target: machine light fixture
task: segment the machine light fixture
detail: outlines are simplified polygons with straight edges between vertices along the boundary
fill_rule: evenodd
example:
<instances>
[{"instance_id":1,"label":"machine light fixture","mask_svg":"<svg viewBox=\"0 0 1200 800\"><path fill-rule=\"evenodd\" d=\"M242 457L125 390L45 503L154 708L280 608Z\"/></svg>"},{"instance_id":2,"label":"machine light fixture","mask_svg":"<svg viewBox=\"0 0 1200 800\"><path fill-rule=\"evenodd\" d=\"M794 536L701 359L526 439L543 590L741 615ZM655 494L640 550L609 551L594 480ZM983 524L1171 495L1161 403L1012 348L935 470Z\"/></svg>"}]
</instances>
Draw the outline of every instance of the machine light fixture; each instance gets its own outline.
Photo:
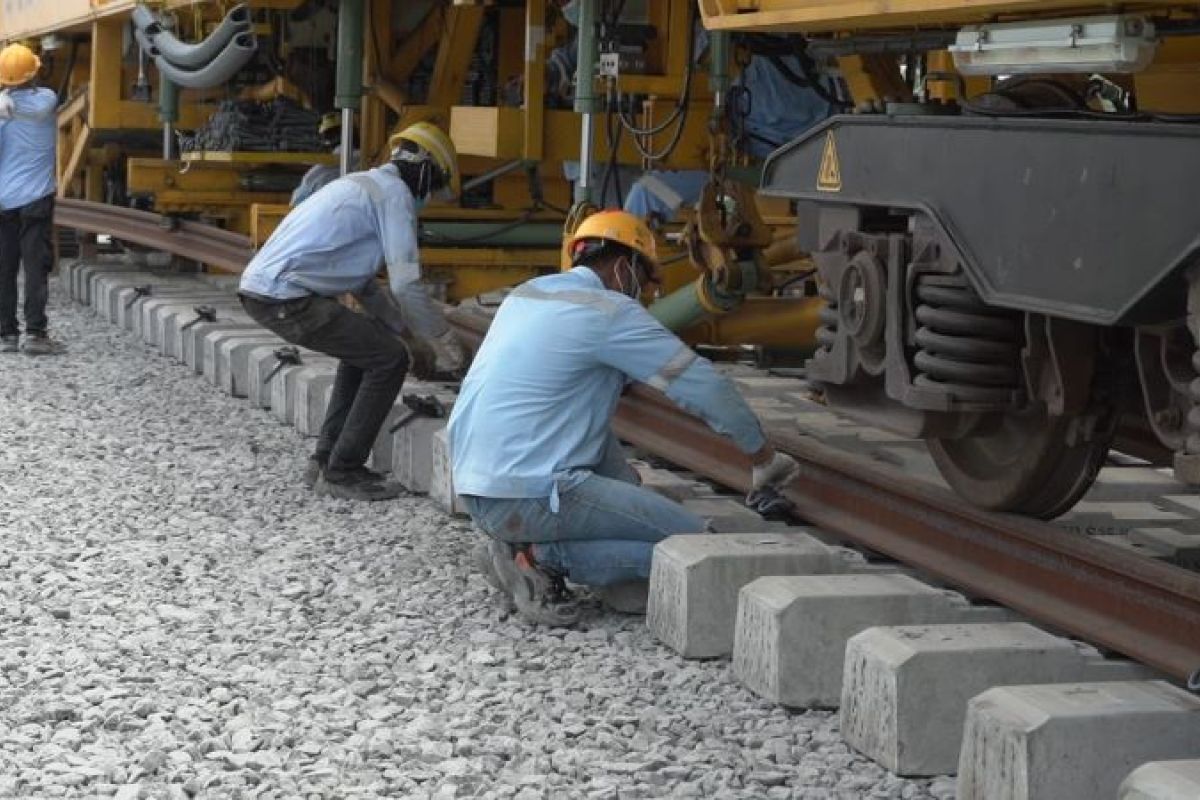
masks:
<instances>
[{"instance_id":1,"label":"machine light fixture","mask_svg":"<svg viewBox=\"0 0 1200 800\"><path fill-rule=\"evenodd\" d=\"M1144 17L1135 15L1106 15L1031 22L974 25L962 29L951 47L957 69L965 75L1004 75L1038 73L1129 73L1143 70L1153 59L1157 43L1154 25Z\"/></svg>"}]
</instances>

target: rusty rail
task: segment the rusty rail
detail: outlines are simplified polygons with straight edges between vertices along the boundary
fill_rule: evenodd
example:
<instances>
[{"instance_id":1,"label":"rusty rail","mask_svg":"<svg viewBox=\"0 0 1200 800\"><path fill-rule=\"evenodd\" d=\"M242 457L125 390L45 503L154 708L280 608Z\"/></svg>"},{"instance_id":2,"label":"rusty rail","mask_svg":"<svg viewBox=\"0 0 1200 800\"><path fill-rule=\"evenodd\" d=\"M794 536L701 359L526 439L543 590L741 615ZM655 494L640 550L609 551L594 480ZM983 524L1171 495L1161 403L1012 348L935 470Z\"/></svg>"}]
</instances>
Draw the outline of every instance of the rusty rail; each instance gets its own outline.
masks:
<instances>
[{"instance_id":1,"label":"rusty rail","mask_svg":"<svg viewBox=\"0 0 1200 800\"><path fill-rule=\"evenodd\" d=\"M88 201L64 198L56 201L55 225L111 236L115 239L132 242L204 263L222 271L240 273L253 254L249 237L196 222L176 220L159 214Z\"/></svg>"},{"instance_id":2,"label":"rusty rail","mask_svg":"<svg viewBox=\"0 0 1200 800\"><path fill-rule=\"evenodd\" d=\"M803 471L785 492L802 517L819 527L945 580L972 595L1001 603L1044 623L1188 681L1200 680L1200 575L1147 559L1039 521L977 510L947 491L921 484L866 460L829 448L791 430L769 429L774 445L797 458ZM746 491L749 481L749 461L732 443L652 390L639 385L622 398L614 423L619 437L731 488ZM56 212L56 223L134 241L233 271L240 271L251 254L246 238L187 221L174 230L163 228L159 215L64 199ZM488 329L488 315L459 307L447 316L464 338L477 345Z\"/></svg>"}]
</instances>

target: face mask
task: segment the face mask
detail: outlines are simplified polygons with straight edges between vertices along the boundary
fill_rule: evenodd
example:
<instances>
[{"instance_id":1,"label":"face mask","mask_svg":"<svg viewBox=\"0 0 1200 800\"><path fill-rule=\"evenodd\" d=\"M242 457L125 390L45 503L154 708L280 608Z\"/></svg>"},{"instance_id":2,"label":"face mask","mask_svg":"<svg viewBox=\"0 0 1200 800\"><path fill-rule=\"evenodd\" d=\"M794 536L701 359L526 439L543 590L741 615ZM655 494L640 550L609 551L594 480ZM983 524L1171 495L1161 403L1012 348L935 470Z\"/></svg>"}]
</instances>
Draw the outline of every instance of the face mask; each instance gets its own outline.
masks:
<instances>
[{"instance_id":1,"label":"face mask","mask_svg":"<svg viewBox=\"0 0 1200 800\"><path fill-rule=\"evenodd\" d=\"M571 0L561 7L561 13L569 25L577 28L579 24L580 9L578 0Z\"/></svg>"}]
</instances>

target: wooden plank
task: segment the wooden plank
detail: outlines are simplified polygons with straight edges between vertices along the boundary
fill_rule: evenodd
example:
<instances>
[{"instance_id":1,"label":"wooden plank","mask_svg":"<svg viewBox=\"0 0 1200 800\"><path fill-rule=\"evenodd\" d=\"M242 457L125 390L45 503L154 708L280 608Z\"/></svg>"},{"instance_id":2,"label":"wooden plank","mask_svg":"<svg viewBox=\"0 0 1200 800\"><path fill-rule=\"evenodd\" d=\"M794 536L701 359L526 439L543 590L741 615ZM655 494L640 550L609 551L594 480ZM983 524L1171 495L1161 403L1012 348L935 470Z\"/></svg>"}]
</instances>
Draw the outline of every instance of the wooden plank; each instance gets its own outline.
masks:
<instances>
[{"instance_id":1,"label":"wooden plank","mask_svg":"<svg viewBox=\"0 0 1200 800\"><path fill-rule=\"evenodd\" d=\"M457 102L460 98L471 58L475 50L484 16L484 8L473 6L455 6L446 12L444 28L431 78L427 101L428 105L447 108Z\"/></svg>"}]
</instances>

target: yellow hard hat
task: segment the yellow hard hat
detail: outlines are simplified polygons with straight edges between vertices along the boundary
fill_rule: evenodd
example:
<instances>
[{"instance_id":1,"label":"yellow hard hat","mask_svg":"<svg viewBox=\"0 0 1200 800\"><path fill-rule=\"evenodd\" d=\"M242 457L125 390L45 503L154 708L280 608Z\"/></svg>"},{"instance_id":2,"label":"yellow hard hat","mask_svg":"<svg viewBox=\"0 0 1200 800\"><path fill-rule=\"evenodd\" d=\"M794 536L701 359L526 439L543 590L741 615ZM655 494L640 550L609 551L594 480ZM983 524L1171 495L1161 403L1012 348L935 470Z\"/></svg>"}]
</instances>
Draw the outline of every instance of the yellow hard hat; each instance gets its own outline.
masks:
<instances>
[{"instance_id":1,"label":"yellow hard hat","mask_svg":"<svg viewBox=\"0 0 1200 800\"><path fill-rule=\"evenodd\" d=\"M416 145L428 154L442 171L451 190L457 195L459 190L459 175L456 148L448 135L434 124L424 121L409 126L391 137L389 143L392 153L392 160L397 160L400 154L400 147L403 142L409 142Z\"/></svg>"},{"instance_id":2,"label":"yellow hard hat","mask_svg":"<svg viewBox=\"0 0 1200 800\"><path fill-rule=\"evenodd\" d=\"M0 51L0 85L7 86L16 86L26 83L34 78L41 67L40 59L36 56L30 48L22 44L16 43L9 45Z\"/></svg>"},{"instance_id":3,"label":"yellow hard hat","mask_svg":"<svg viewBox=\"0 0 1200 800\"><path fill-rule=\"evenodd\" d=\"M630 213L619 210L604 210L593 214L582 221L571 235L566 245L568 254L573 258L587 240L602 240L614 242L630 248L643 259L652 279L656 281L660 278L655 237L647 224L640 218Z\"/></svg>"},{"instance_id":4,"label":"yellow hard hat","mask_svg":"<svg viewBox=\"0 0 1200 800\"><path fill-rule=\"evenodd\" d=\"M321 117L318 128L318 135L323 136L329 132L341 128L342 122L341 115L337 112L328 112Z\"/></svg>"}]
</instances>

